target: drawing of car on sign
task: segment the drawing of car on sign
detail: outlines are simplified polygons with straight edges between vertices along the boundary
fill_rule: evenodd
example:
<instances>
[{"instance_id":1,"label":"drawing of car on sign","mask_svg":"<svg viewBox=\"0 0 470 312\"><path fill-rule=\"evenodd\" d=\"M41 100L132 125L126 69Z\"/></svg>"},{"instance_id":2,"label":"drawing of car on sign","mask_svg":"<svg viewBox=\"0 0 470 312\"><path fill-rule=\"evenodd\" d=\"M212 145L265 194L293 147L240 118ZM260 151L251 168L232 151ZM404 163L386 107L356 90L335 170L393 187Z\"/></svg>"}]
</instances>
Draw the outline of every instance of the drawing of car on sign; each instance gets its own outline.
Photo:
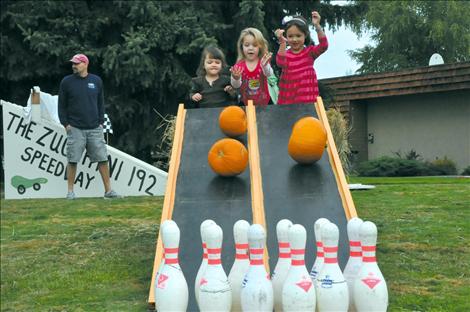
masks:
<instances>
[{"instance_id":1,"label":"drawing of car on sign","mask_svg":"<svg viewBox=\"0 0 470 312\"><path fill-rule=\"evenodd\" d=\"M13 177L12 176L11 182L12 186L17 189L18 193L20 194L24 194L27 188L34 187L32 188L36 191L40 190L41 186L41 184L45 184L49 181L45 178L41 178L29 179L18 175Z\"/></svg>"}]
</instances>

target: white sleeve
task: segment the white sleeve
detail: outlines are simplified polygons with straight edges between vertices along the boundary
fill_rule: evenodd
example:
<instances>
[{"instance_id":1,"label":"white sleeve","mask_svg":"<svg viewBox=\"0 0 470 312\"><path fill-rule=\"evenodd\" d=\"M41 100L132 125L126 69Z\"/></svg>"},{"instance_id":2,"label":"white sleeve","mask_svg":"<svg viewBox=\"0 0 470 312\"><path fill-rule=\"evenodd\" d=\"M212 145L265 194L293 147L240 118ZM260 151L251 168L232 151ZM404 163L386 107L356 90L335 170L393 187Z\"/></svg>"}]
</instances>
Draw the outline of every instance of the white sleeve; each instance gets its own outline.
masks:
<instances>
[{"instance_id":1,"label":"white sleeve","mask_svg":"<svg viewBox=\"0 0 470 312\"><path fill-rule=\"evenodd\" d=\"M241 76L238 80L234 78L233 77L231 74L231 83L232 87L236 89L240 88L242 83L241 80Z\"/></svg>"},{"instance_id":2,"label":"white sleeve","mask_svg":"<svg viewBox=\"0 0 470 312\"><path fill-rule=\"evenodd\" d=\"M270 64L268 63L264 66L262 66L263 73L264 73L266 77L269 77L273 75L273 70Z\"/></svg>"}]
</instances>

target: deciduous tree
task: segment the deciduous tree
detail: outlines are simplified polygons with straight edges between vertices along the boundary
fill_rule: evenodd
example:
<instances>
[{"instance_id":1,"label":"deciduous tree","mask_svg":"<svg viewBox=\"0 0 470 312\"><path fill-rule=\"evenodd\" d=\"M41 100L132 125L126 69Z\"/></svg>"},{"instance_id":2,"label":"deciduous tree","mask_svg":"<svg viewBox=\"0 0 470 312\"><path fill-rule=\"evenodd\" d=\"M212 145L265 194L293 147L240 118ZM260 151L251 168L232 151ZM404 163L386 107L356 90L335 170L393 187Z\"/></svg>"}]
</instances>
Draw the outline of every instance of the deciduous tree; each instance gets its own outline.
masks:
<instances>
[{"instance_id":1,"label":"deciduous tree","mask_svg":"<svg viewBox=\"0 0 470 312\"><path fill-rule=\"evenodd\" d=\"M371 32L374 44L351 52L351 56L361 65L359 72L364 73L396 70L405 68L427 66L429 59L434 52L442 55L445 62L449 63L466 61L470 61L470 1L366 1L360 0L355 2L356 6L361 5L367 7L366 13L363 17L362 27L357 27L358 32L367 30Z\"/></svg>"}]
</instances>

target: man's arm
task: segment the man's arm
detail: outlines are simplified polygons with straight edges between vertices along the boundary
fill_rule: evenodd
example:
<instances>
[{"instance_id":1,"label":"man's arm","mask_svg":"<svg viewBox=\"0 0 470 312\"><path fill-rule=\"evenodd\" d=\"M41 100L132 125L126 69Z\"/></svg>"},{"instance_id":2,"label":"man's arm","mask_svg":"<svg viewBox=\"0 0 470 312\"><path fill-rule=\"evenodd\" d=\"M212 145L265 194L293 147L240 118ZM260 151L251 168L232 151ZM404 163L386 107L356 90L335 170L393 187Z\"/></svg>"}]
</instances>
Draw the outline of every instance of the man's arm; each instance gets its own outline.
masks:
<instances>
[{"instance_id":1,"label":"man's arm","mask_svg":"<svg viewBox=\"0 0 470 312\"><path fill-rule=\"evenodd\" d=\"M104 99L104 88L102 80L101 79L100 93L98 97L98 108L99 120L99 124L102 126L104 123L104 114L105 110Z\"/></svg>"},{"instance_id":2,"label":"man's arm","mask_svg":"<svg viewBox=\"0 0 470 312\"><path fill-rule=\"evenodd\" d=\"M66 128L69 123L68 124L67 109L67 97L64 84L64 80L62 80L60 84L59 90L58 101L58 112L60 123Z\"/></svg>"}]
</instances>

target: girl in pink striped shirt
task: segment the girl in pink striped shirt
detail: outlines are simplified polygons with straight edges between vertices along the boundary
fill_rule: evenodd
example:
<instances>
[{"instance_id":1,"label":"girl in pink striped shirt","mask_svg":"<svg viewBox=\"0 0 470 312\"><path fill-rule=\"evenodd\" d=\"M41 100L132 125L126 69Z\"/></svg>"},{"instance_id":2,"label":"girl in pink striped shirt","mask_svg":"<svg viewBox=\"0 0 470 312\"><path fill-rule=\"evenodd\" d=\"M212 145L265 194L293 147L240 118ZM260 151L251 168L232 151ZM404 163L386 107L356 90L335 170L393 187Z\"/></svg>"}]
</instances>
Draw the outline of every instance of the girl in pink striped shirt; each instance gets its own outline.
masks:
<instances>
[{"instance_id":1,"label":"girl in pink striped shirt","mask_svg":"<svg viewBox=\"0 0 470 312\"><path fill-rule=\"evenodd\" d=\"M293 17L286 25L285 30L281 29L276 29L275 34L280 43L279 51L276 57L276 63L282 70L279 85L279 94L278 105L291 104L304 104L316 102L316 98L319 94L317 77L313 66L314 60L327 50L328 46L327 38L320 25L320 16L318 12L312 11L312 22L318 35L319 45L311 45L310 31L306 20L300 16ZM290 49L285 49L288 42ZM283 36L285 31L286 37Z\"/></svg>"}]
</instances>

